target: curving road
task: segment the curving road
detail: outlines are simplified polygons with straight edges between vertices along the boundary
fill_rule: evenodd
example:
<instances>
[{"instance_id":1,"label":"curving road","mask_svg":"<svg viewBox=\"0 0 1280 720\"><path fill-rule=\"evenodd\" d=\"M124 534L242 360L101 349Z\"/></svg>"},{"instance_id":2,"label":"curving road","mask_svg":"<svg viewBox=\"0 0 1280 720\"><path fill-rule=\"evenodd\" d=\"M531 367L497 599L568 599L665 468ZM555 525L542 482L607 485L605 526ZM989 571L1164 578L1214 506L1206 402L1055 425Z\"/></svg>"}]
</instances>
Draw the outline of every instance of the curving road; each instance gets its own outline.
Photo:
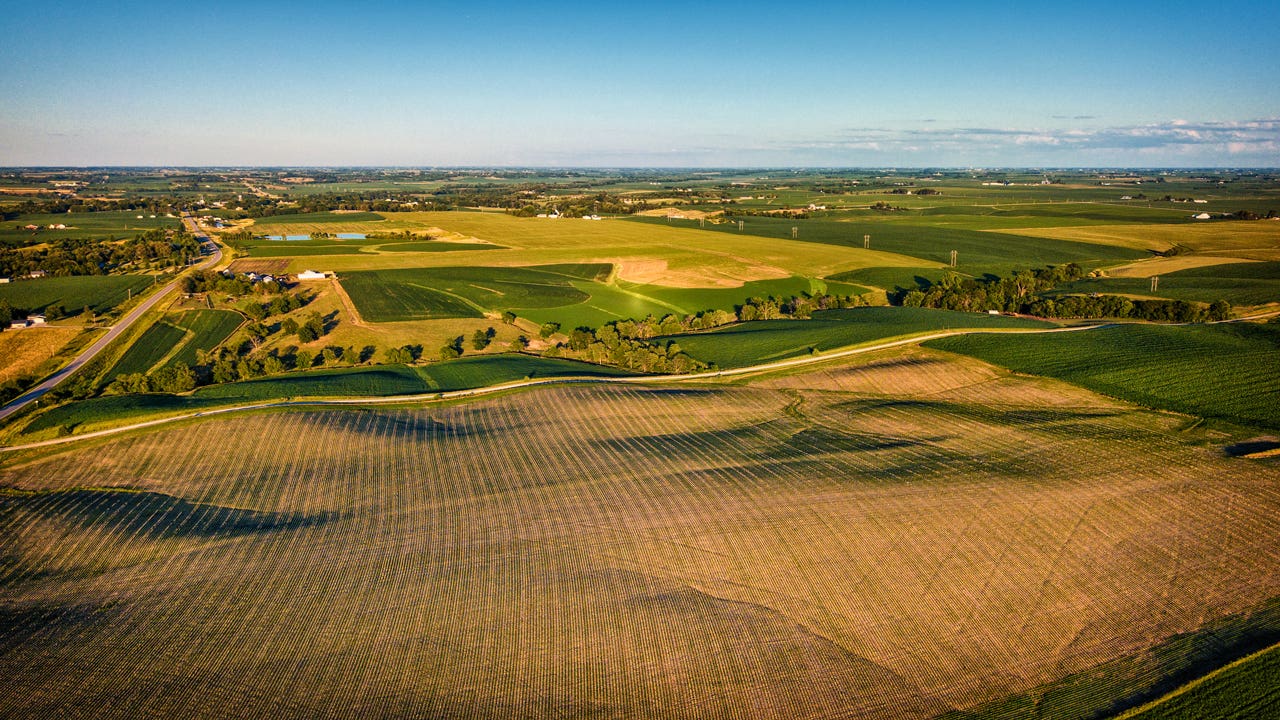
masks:
<instances>
[{"instance_id":1,"label":"curving road","mask_svg":"<svg viewBox=\"0 0 1280 720\"><path fill-rule=\"evenodd\" d=\"M134 323L177 287L176 278L142 302L117 323L105 334L64 367L27 392L0 408L0 422L39 399L91 360L114 340L129 329ZM219 262L222 256L221 248L204 233L189 214L184 214L182 220L193 234L212 250L211 255L195 267L206 268Z\"/></svg>"},{"instance_id":2,"label":"curving road","mask_svg":"<svg viewBox=\"0 0 1280 720\"><path fill-rule=\"evenodd\" d=\"M11 446L0 446L0 452L39 448L106 436L185 420L246 411L276 408L391 404L444 401L508 391L533 386L559 384L627 384L660 383L728 377L777 370L820 362L957 335L991 333L1032 334L1070 332L1109 327L1112 323L1041 329L1003 330L949 330L824 353L740 368L678 375L611 377L563 377L523 380L472 389L408 395L302 400L282 400L225 407L136 423L68 437Z\"/></svg>"}]
</instances>

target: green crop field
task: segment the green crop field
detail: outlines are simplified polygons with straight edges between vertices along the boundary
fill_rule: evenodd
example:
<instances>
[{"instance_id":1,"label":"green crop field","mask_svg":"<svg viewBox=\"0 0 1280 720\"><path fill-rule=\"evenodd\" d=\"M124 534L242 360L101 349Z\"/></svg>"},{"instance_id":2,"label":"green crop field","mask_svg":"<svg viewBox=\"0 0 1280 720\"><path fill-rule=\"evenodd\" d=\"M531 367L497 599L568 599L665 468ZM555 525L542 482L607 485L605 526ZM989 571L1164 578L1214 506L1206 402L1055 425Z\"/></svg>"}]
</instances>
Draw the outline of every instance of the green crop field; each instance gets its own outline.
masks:
<instances>
[{"instance_id":1,"label":"green crop field","mask_svg":"<svg viewBox=\"0 0 1280 720\"><path fill-rule=\"evenodd\" d=\"M167 364L182 363L190 365L196 363L198 350L212 350L227 339L245 319L239 312L223 310L190 310L164 319L155 323L133 342L117 362L103 377L109 382L121 375L144 373L156 369L158 364L167 359Z\"/></svg>"},{"instance_id":2,"label":"green crop field","mask_svg":"<svg viewBox=\"0 0 1280 720\"><path fill-rule=\"evenodd\" d=\"M1152 292L1149 278L1090 278L1060 286L1058 293L1091 293L1126 294L1205 302L1223 299L1235 305L1257 305L1280 302L1280 262L1247 262L1186 269L1159 275L1158 288Z\"/></svg>"},{"instance_id":3,"label":"green crop field","mask_svg":"<svg viewBox=\"0 0 1280 720\"><path fill-rule=\"evenodd\" d=\"M918 308L868 307L816 312L811 320L772 320L741 323L713 331L672 337L691 356L723 368L742 367L781 360L884 338L938 330L962 328L1051 328L1053 323L1019 318Z\"/></svg>"},{"instance_id":4,"label":"green crop field","mask_svg":"<svg viewBox=\"0 0 1280 720\"><path fill-rule=\"evenodd\" d=\"M96 313L104 313L127 300L131 291L134 296L155 285L155 279L149 275L108 275L94 276L52 277L33 280L16 280L10 283L0 285L0 300L7 300L13 307L41 313L54 305L61 305L67 314L80 314L87 305Z\"/></svg>"},{"instance_id":5,"label":"green crop field","mask_svg":"<svg viewBox=\"0 0 1280 720\"><path fill-rule=\"evenodd\" d=\"M976 335L931 340L925 345L972 356L1020 372L1064 379L1103 393L1153 407L1237 423L1280 428L1280 361L1280 326L1240 323L1194 326L1123 325L1088 331L1036 336Z\"/></svg>"},{"instance_id":6,"label":"green crop field","mask_svg":"<svg viewBox=\"0 0 1280 720\"><path fill-rule=\"evenodd\" d=\"M550 265L524 268L512 267L449 267L342 273L342 283L363 317L373 321L388 321L458 317L483 317L486 310L555 307L579 303L589 298L588 294L572 286L570 281L583 278L581 267ZM589 266L587 278L608 272L608 266Z\"/></svg>"},{"instance_id":7,"label":"green crop field","mask_svg":"<svg viewBox=\"0 0 1280 720\"><path fill-rule=\"evenodd\" d=\"M184 363L189 365L196 363L198 350L212 350L226 340L244 321L244 317L239 312L224 310L193 310L182 313L176 320L175 325L191 333L180 349L171 358L170 363Z\"/></svg>"},{"instance_id":8,"label":"green crop field","mask_svg":"<svg viewBox=\"0 0 1280 720\"><path fill-rule=\"evenodd\" d=\"M225 416L4 458L0 467L0 671L6 679L0 714L9 717L562 717L936 717L950 712L992 716L1000 698L1028 698L1019 713L1005 704L1003 717L1078 718L1135 707L1194 658L1269 627L1259 607L1280 594L1279 472L1274 465L1226 457L1185 442L1168 418L1047 379L1012 376L968 357L916 349L732 386L555 386L451 405L393 409L320 409Z\"/></svg>"},{"instance_id":9,"label":"green crop field","mask_svg":"<svg viewBox=\"0 0 1280 720\"><path fill-rule=\"evenodd\" d=\"M162 215L152 218L150 213L123 211L95 212L21 215L14 219L0 222L0 244L13 245L23 245L60 239L121 239L134 237L148 230L159 228L177 228L180 220ZM40 231L31 231L23 229L28 224L41 226ZM48 229L49 224L66 224L66 229Z\"/></svg>"},{"instance_id":10,"label":"green crop field","mask_svg":"<svg viewBox=\"0 0 1280 720\"><path fill-rule=\"evenodd\" d=\"M114 380L117 376L139 373L145 373L181 343L187 335L185 330L162 320L151 325L137 340L132 343L121 357L105 375L107 381Z\"/></svg>"}]
</instances>

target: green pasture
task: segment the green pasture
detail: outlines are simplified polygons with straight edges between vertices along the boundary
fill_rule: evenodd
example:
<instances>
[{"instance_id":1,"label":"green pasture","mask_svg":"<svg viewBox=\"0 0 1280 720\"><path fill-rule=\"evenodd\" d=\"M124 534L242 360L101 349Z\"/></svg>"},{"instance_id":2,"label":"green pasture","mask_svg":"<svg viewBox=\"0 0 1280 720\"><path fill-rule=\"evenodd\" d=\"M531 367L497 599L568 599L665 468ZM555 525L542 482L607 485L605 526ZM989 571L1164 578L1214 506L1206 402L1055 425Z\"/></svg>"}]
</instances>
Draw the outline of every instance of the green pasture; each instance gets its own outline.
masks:
<instances>
[{"instance_id":1,"label":"green pasture","mask_svg":"<svg viewBox=\"0 0 1280 720\"><path fill-rule=\"evenodd\" d=\"M684 351L696 358L723 368L743 367L786 359L881 339L931 331L962 328L986 329L1033 328L1051 328L1054 324L1038 320L920 308L864 307L816 312L810 320L772 320L741 323L708 332L673 336L666 338L676 341Z\"/></svg>"},{"instance_id":2,"label":"green pasture","mask_svg":"<svg viewBox=\"0 0 1280 720\"><path fill-rule=\"evenodd\" d=\"M0 285L0 300L7 300L13 307L41 313L52 305L61 305L66 313L73 315L78 314L87 306L95 313L105 313L128 299L130 291L135 296L154 285L156 280L150 275L107 275L93 276L50 277L30 280L16 280Z\"/></svg>"},{"instance_id":3,"label":"green pasture","mask_svg":"<svg viewBox=\"0 0 1280 720\"><path fill-rule=\"evenodd\" d=\"M939 268L875 267L850 271L829 276L827 280L848 283L857 283L890 291L903 289L910 290L926 287L930 284L939 282L947 270Z\"/></svg>"},{"instance_id":4,"label":"green pasture","mask_svg":"<svg viewBox=\"0 0 1280 720\"><path fill-rule=\"evenodd\" d=\"M28 214L0 223L0 244L15 246L27 245L63 239L121 239L134 237L148 230L159 228L179 228L180 220L159 214L153 219L150 212L112 211L104 212L43 214ZM64 224L69 227L64 230L48 229L49 224ZM29 224L38 225L43 229L37 231L21 229ZM136 217L140 214L144 215L141 220Z\"/></svg>"},{"instance_id":5,"label":"green pasture","mask_svg":"<svg viewBox=\"0 0 1280 720\"><path fill-rule=\"evenodd\" d=\"M378 246L376 250L380 252L429 253L459 251L488 250L507 249L501 245L472 243L460 243L444 241L419 241L415 242L386 243Z\"/></svg>"},{"instance_id":6,"label":"green pasture","mask_svg":"<svg viewBox=\"0 0 1280 720\"><path fill-rule=\"evenodd\" d=\"M1280 262L1247 262L1192 268L1160 275L1157 289L1152 291L1150 278L1087 278L1058 287L1058 293L1074 294L1091 293L1151 296L1181 300L1207 302L1223 299L1234 305L1260 305L1280 301Z\"/></svg>"},{"instance_id":7,"label":"green pasture","mask_svg":"<svg viewBox=\"0 0 1280 720\"><path fill-rule=\"evenodd\" d=\"M1042 335L967 335L928 341L927 346L972 356L1019 372L1063 379L1102 393L1152 407L1241 424L1280 428L1280 361L1280 325L1233 323L1191 326L1129 324L1084 331Z\"/></svg>"}]
</instances>

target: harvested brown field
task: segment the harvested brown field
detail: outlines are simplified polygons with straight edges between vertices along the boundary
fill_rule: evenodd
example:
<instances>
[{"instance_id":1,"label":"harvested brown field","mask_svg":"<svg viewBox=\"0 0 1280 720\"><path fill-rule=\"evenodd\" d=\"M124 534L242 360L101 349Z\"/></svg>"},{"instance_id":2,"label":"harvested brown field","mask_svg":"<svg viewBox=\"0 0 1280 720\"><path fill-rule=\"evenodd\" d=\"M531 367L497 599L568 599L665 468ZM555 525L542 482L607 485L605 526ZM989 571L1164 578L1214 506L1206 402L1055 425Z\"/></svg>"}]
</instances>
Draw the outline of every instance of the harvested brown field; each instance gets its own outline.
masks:
<instances>
[{"instance_id":1,"label":"harvested brown field","mask_svg":"<svg viewBox=\"0 0 1280 720\"><path fill-rule=\"evenodd\" d=\"M572 386L542 389L444 408L260 413L137 435L41 458L13 459L0 472L0 531L0 671L8 681L0 715L126 717L212 716L619 717L930 717L1030 691L1119 659L1137 659L1123 686L1144 688L1159 677L1153 646L1280 595L1280 468L1185 443L1162 417L1074 390L1069 403L1043 404L1052 387L935 352L919 352L732 387ZM1084 717L1116 698L1078 679L1067 716Z\"/></svg>"},{"instance_id":2,"label":"harvested brown field","mask_svg":"<svg viewBox=\"0 0 1280 720\"><path fill-rule=\"evenodd\" d=\"M277 275L287 272L291 259L287 258L241 258L233 261L228 268L231 272L240 273L252 272L256 273Z\"/></svg>"},{"instance_id":3,"label":"harvested brown field","mask_svg":"<svg viewBox=\"0 0 1280 720\"><path fill-rule=\"evenodd\" d=\"M81 332L81 328L48 325L32 327L16 331L10 330L0 333L0 358L4 358L0 365L0 383L4 383L29 374L37 373L40 366L52 358L74 338ZM50 368L50 372L57 368Z\"/></svg>"}]
</instances>

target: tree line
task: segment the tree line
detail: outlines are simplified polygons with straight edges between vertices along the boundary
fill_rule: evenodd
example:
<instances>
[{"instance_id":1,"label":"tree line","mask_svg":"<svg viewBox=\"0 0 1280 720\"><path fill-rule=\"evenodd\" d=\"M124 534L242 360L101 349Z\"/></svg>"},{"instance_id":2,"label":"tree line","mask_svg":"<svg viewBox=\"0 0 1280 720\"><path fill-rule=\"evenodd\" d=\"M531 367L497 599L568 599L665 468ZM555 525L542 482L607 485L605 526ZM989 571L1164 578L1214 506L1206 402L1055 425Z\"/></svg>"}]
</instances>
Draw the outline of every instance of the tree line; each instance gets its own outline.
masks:
<instances>
[{"instance_id":1,"label":"tree line","mask_svg":"<svg viewBox=\"0 0 1280 720\"><path fill-rule=\"evenodd\" d=\"M184 265L200 255L200 245L194 236L184 230L168 230L156 228L145 232L135 237L119 241L110 238L102 240L65 238L48 240L43 247L17 249L13 248L0 248L0 276L22 276L37 271L43 271L52 276L104 275L151 268Z\"/></svg>"},{"instance_id":2,"label":"tree line","mask_svg":"<svg viewBox=\"0 0 1280 720\"><path fill-rule=\"evenodd\" d=\"M1197 322L1226 320L1231 314L1231 304L1221 298L1206 306L1181 300L1154 299L1136 300L1119 295L1105 294L1048 296L1061 284L1081 279L1087 274L1077 263L1015 271L1010 277L967 278L949 270L940 281L915 290L900 290L889 295L891 304L971 312L996 311L1064 319L1114 318L1172 322Z\"/></svg>"}]
</instances>

